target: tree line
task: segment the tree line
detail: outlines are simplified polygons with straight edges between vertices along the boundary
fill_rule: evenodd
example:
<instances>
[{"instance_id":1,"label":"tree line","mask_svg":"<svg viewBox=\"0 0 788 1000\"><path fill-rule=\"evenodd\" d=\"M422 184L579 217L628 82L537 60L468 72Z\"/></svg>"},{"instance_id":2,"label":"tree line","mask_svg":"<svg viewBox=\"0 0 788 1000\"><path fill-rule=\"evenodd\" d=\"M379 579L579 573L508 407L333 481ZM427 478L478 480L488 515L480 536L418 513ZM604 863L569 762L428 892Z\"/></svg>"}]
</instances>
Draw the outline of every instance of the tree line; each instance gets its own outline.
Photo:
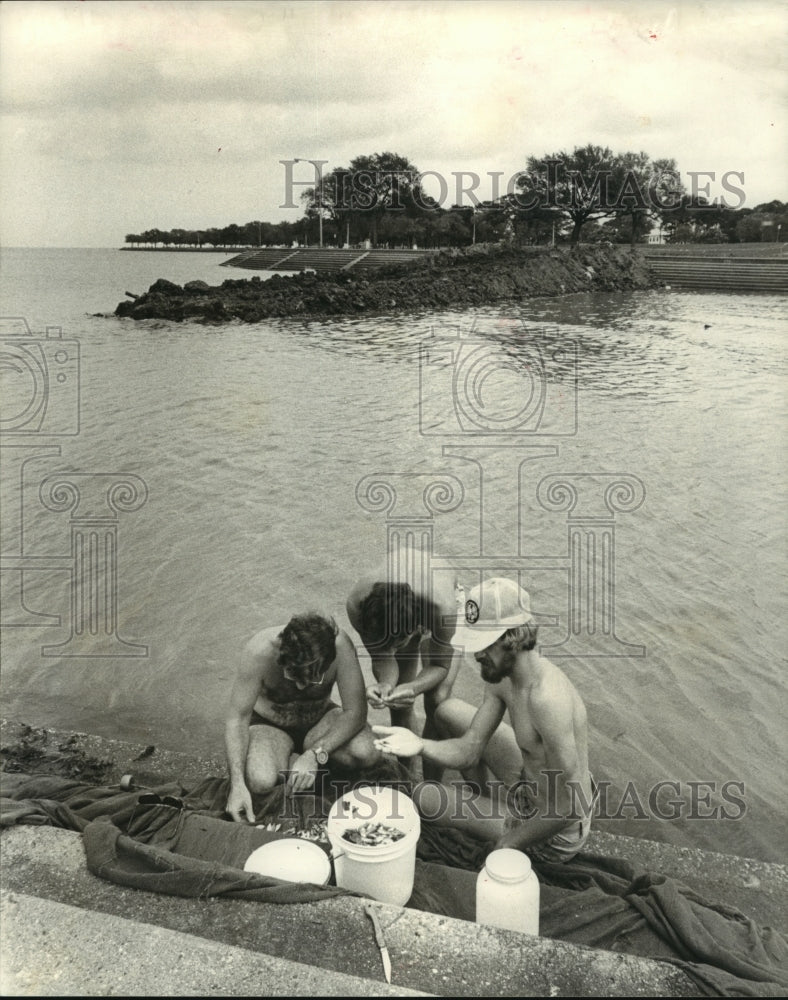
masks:
<instances>
[{"instance_id":1,"label":"tree line","mask_svg":"<svg viewBox=\"0 0 788 1000\"><path fill-rule=\"evenodd\" d=\"M673 159L652 159L644 152L615 153L607 147L588 145L528 159L525 168L506 180L505 191L484 202L473 195L473 175L463 174L462 202L445 206L450 187L446 179L429 171L440 190L438 199L425 192L425 175L404 156L390 152L356 157L348 166L315 175L320 181L299 195L305 212L299 221L273 223L258 220L203 230L151 230L125 236L125 243L139 246L228 247L315 245L320 241L326 246L359 245L434 248L506 241L519 245L608 241L633 244L646 241L650 233L667 243L779 242L788 230L788 205L778 200L746 208L744 177L739 173L692 172L681 176Z\"/></svg>"}]
</instances>

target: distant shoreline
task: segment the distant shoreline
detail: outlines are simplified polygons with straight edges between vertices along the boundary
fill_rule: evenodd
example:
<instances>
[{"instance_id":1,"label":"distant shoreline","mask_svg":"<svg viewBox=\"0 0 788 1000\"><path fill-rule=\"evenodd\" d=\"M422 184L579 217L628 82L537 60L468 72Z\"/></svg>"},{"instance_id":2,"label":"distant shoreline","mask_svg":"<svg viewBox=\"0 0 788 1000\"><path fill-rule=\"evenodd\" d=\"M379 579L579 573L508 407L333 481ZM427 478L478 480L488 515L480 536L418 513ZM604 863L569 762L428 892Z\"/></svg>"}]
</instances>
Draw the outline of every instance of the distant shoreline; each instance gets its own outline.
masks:
<instances>
[{"instance_id":1,"label":"distant shoreline","mask_svg":"<svg viewBox=\"0 0 788 1000\"><path fill-rule=\"evenodd\" d=\"M186 247L172 246L162 247L140 246L126 246L117 248L122 251L139 252L157 252L180 253L218 253L228 255L234 255L244 250L250 249L249 247L243 246L227 248L215 247Z\"/></svg>"}]
</instances>

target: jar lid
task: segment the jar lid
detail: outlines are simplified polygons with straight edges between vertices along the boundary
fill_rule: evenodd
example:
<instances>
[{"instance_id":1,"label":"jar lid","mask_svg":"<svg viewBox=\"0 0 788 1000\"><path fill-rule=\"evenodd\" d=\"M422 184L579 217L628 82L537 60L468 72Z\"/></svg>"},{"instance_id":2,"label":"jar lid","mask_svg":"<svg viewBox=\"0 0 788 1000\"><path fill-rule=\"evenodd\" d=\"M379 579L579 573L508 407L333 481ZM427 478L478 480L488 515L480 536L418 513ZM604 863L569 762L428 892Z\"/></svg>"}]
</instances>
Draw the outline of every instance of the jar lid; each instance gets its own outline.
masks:
<instances>
[{"instance_id":1,"label":"jar lid","mask_svg":"<svg viewBox=\"0 0 788 1000\"><path fill-rule=\"evenodd\" d=\"M527 878L531 871L531 862L527 855L515 849L506 848L495 850L489 854L485 862L485 867L490 875L497 880L508 882L518 881Z\"/></svg>"}]
</instances>

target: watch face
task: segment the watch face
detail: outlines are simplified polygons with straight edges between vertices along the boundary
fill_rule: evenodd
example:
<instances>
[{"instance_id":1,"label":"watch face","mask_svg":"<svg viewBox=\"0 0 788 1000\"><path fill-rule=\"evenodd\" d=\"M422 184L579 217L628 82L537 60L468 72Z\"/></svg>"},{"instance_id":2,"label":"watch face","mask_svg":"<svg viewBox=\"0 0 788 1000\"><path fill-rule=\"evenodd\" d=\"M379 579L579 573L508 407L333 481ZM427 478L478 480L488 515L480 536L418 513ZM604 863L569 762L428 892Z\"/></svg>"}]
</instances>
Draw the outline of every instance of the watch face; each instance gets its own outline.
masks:
<instances>
[{"instance_id":1,"label":"watch face","mask_svg":"<svg viewBox=\"0 0 788 1000\"><path fill-rule=\"evenodd\" d=\"M327 763L329 755L324 749L315 749L315 754L317 763L322 765Z\"/></svg>"}]
</instances>

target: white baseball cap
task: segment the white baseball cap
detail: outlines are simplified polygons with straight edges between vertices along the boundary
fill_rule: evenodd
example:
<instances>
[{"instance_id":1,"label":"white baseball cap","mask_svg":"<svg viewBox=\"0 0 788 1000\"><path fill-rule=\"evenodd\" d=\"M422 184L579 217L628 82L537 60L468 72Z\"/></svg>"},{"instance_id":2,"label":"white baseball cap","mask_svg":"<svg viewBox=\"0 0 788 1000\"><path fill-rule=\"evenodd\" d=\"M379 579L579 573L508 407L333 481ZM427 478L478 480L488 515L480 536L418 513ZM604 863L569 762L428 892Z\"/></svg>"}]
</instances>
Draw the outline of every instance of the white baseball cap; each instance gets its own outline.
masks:
<instances>
[{"instance_id":1,"label":"white baseball cap","mask_svg":"<svg viewBox=\"0 0 788 1000\"><path fill-rule=\"evenodd\" d=\"M507 578L492 578L471 590L452 640L453 645L464 648L465 653L474 653L489 647L509 629L532 621L529 593Z\"/></svg>"}]
</instances>

